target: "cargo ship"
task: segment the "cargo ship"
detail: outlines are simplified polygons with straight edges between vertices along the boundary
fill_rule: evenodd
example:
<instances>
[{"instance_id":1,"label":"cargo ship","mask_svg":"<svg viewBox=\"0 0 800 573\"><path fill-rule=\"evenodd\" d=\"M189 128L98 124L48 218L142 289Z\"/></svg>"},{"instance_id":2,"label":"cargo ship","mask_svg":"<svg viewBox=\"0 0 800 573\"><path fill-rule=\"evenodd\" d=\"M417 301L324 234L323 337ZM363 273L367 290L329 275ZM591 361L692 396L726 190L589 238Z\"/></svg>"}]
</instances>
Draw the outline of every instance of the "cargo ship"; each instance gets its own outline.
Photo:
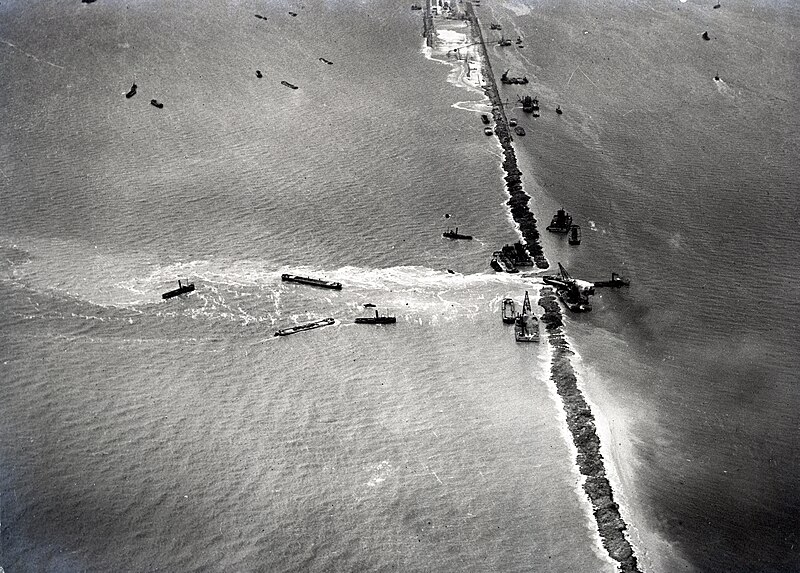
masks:
<instances>
[{"instance_id":1,"label":"cargo ship","mask_svg":"<svg viewBox=\"0 0 800 573\"><path fill-rule=\"evenodd\" d=\"M504 298L502 302L502 321L507 324L513 324L515 320L515 305L514 301L510 298Z\"/></svg>"},{"instance_id":2,"label":"cargo ship","mask_svg":"<svg viewBox=\"0 0 800 573\"><path fill-rule=\"evenodd\" d=\"M449 229L442 233L442 237L447 238L454 240L472 240L474 236L463 234L458 233L458 227L456 227L455 230Z\"/></svg>"},{"instance_id":3,"label":"cargo ship","mask_svg":"<svg viewBox=\"0 0 800 573\"><path fill-rule=\"evenodd\" d=\"M568 233L572 225L572 217L562 208L557 211L557 212L552 219L550 224L545 229L551 232L562 233Z\"/></svg>"},{"instance_id":4,"label":"cargo ship","mask_svg":"<svg viewBox=\"0 0 800 573\"><path fill-rule=\"evenodd\" d=\"M287 336L295 333L318 328L334 324L335 320L332 318L326 318L324 319L279 330L274 333L274 336Z\"/></svg>"},{"instance_id":5,"label":"cargo ship","mask_svg":"<svg viewBox=\"0 0 800 573\"><path fill-rule=\"evenodd\" d=\"M374 317L358 317L355 319L355 323L360 324L392 324L396 323L396 317L387 315L380 316L376 309Z\"/></svg>"},{"instance_id":6,"label":"cargo ship","mask_svg":"<svg viewBox=\"0 0 800 573\"><path fill-rule=\"evenodd\" d=\"M179 278L178 283L178 288L164 293L162 295L162 299L167 299L187 293L194 291L195 287L194 283L189 283L187 278L184 283Z\"/></svg>"},{"instance_id":7,"label":"cargo ship","mask_svg":"<svg viewBox=\"0 0 800 573\"><path fill-rule=\"evenodd\" d=\"M514 322L515 326L515 340L518 342L539 342L539 322L532 310L528 293L526 290L521 314L516 317Z\"/></svg>"},{"instance_id":8,"label":"cargo ship","mask_svg":"<svg viewBox=\"0 0 800 573\"><path fill-rule=\"evenodd\" d=\"M289 274L281 274L282 281L289 282L294 282L318 287L339 290L343 289L341 283L320 279Z\"/></svg>"},{"instance_id":9,"label":"cargo ship","mask_svg":"<svg viewBox=\"0 0 800 573\"><path fill-rule=\"evenodd\" d=\"M495 251L490 262L490 266L496 271L498 272L517 273L518 271L512 261L501 251Z\"/></svg>"}]
</instances>

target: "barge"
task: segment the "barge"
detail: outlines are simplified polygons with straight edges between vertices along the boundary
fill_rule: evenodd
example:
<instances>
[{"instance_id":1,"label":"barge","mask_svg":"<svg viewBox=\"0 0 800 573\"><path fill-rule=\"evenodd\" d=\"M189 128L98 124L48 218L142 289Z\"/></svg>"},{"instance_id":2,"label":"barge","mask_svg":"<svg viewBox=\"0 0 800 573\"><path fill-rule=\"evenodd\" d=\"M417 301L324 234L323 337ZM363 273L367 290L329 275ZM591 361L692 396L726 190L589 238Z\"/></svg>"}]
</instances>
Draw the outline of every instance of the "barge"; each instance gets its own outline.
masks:
<instances>
[{"instance_id":1,"label":"barge","mask_svg":"<svg viewBox=\"0 0 800 573\"><path fill-rule=\"evenodd\" d=\"M164 293L162 295L162 299L167 299L184 294L194 291L195 287L194 283L189 283L188 279L184 279L183 283L181 279L178 279L178 288Z\"/></svg>"},{"instance_id":2,"label":"barge","mask_svg":"<svg viewBox=\"0 0 800 573\"><path fill-rule=\"evenodd\" d=\"M495 251L490 262L490 266L496 271L498 272L517 273L518 271L513 262L501 251Z\"/></svg>"},{"instance_id":3,"label":"barge","mask_svg":"<svg viewBox=\"0 0 800 573\"><path fill-rule=\"evenodd\" d=\"M515 340L518 342L539 342L539 322L532 310L529 298L528 291L525 291L525 295L521 314L517 315L514 321L515 327Z\"/></svg>"},{"instance_id":4,"label":"barge","mask_svg":"<svg viewBox=\"0 0 800 573\"><path fill-rule=\"evenodd\" d=\"M502 321L507 324L513 324L515 321L515 304L512 298L504 298L502 302Z\"/></svg>"},{"instance_id":5,"label":"barge","mask_svg":"<svg viewBox=\"0 0 800 573\"><path fill-rule=\"evenodd\" d=\"M279 330L274 333L274 336L287 336L295 333L318 328L334 324L335 320L332 318L326 318L324 319L315 321Z\"/></svg>"},{"instance_id":6,"label":"barge","mask_svg":"<svg viewBox=\"0 0 800 573\"><path fill-rule=\"evenodd\" d=\"M342 290L342 283L314 278L285 273L280 276L283 282L293 282L318 287L338 290Z\"/></svg>"}]
</instances>

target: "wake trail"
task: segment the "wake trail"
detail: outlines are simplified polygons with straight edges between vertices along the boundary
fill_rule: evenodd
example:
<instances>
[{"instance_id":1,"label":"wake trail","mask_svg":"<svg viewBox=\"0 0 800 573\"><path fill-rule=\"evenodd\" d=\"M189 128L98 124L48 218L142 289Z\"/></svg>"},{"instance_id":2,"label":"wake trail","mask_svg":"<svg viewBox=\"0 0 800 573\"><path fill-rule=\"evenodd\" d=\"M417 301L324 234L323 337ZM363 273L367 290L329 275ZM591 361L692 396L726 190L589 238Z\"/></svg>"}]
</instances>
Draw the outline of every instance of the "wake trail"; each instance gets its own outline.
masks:
<instances>
[{"instance_id":1,"label":"wake trail","mask_svg":"<svg viewBox=\"0 0 800 573\"><path fill-rule=\"evenodd\" d=\"M30 58L39 63L43 63L62 70L66 69L65 67L54 63L47 60L41 59L34 55L28 52L14 44L4 39L0 38L0 42L6 45Z\"/></svg>"}]
</instances>

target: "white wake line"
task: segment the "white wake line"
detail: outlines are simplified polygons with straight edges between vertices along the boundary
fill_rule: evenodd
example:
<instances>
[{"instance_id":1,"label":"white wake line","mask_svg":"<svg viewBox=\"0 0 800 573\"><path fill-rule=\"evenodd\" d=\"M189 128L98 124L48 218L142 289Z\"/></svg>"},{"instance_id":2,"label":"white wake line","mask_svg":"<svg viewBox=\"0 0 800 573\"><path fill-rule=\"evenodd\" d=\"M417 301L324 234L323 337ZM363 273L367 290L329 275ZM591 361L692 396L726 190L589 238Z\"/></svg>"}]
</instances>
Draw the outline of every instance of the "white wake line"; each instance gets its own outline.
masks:
<instances>
[{"instance_id":1,"label":"white wake line","mask_svg":"<svg viewBox=\"0 0 800 573\"><path fill-rule=\"evenodd\" d=\"M64 70L65 68L62 66L49 61L41 59L30 53L20 48L14 44L6 40L0 38L0 42L1 42L18 51L22 53L35 61L40 63L44 63L56 68Z\"/></svg>"}]
</instances>

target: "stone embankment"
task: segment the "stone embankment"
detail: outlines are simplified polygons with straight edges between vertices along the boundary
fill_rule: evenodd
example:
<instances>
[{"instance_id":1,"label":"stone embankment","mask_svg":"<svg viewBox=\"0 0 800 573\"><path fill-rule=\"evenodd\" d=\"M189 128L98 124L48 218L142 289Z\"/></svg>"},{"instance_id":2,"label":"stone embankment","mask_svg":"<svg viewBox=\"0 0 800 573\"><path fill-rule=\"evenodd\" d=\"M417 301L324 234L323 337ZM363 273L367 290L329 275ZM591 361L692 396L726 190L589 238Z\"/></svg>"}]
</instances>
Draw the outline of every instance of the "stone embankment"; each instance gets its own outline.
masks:
<instances>
[{"instance_id":1,"label":"stone embankment","mask_svg":"<svg viewBox=\"0 0 800 573\"><path fill-rule=\"evenodd\" d=\"M526 247L537 267L547 269L549 265L540 243L536 220L528 205L530 198L523 190L522 173L518 167L510 129L488 56L480 25L471 3L467 3L466 12L470 22L473 40L480 47L481 63L484 79L484 90L492 105L492 110L495 122L495 133L499 138L504 154L502 165L505 172L506 187L510 197L507 203L513 218L519 227Z\"/></svg>"},{"instance_id":2,"label":"stone embankment","mask_svg":"<svg viewBox=\"0 0 800 573\"><path fill-rule=\"evenodd\" d=\"M562 399L568 426L577 450L577 462L580 472L585 478L583 488L590 500L602 542L611 557L619 563L620 572L628 573L638 573L637 559L629 542L624 533L627 527L621 516L605 471L603 457L600 451L600 441L596 432L594 417L579 388L570 358L573 354L563 332L561 310L551 287L543 287L540 292L539 304L545 311L542 318L552 351L551 377Z\"/></svg>"}]
</instances>

